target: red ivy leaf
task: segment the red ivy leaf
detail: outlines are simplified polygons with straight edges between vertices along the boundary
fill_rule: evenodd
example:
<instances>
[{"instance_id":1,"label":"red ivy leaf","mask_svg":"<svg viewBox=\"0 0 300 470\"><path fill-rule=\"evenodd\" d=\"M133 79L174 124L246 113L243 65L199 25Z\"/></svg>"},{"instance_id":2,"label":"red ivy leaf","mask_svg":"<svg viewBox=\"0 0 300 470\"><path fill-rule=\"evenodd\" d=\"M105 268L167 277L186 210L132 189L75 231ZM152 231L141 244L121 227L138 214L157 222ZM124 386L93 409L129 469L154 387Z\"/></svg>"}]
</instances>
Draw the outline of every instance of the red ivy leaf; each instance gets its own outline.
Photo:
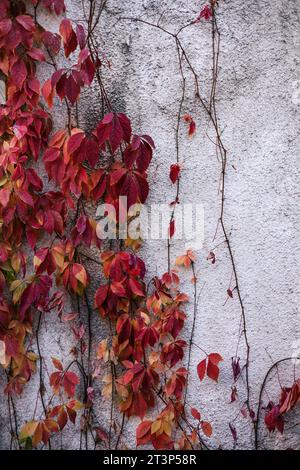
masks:
<instances>
[{"instance_id":1,"label":"red ivy leaf","mask_svg":"<svg viewBox=\"0 0 300 470\"><path fill-rule=\"evenodd\" d=\"M144 297L145 295L144 289L143 287L136 279L130 278L129 281L129 286L133 294L134 294L137 296Z\"/></svg>"},{"instance_id":2,"label":"red ivy leaf","mask_svg":"<svg viewBox=\"0 0 300 470\"><path fill-rule=\"evenodd\" d=\"M35 25L32 17L28 15L20 15L16 17L16 21L27 31L34 31L35 27Z\"/></svg>"},{"instance_id":3,"label":"red ivy leaf","mask_svg":"<svg viewBox=\"0 0 300 470\"><path fill-rule=\"evenodd\" d=\"M231 390L231 398L230 403L232 403L236 401L237 397L237 390L236 386L233 386Z\"/></svg>"},{"instance_id":4,"label":"red ivy leaf","mask_svg":"<svg viewBox=\"0 0 300 470\"><path fill-rule=\"evenodd\" d=\"M128 170L125 168L118 168L112 172L110 176L110 180L111 184L115 186L118 196L127 196L127 202L129 207L138 202L143 203L146 201L148 195L149 189L148 180L147 182L146 176L142 174L137 171Z\"/></svg>"},{"instance_id":5,"label":"red ivy leaf","mask_svg":"<svg viewBox=\"0 0 300 470\"><path fill-rule=\"evenodd\" d=\"M140 137L134 134L131 144L127 147L125 151L124 156L125 163L128 168L132 168L135 163L139 172L144 173L148 168L152 158L152 154L155 147L153 140L149 136L145 135Z\"/></svg>"},{"instance_id":6,"label":"red ivy leaf","mask_svg":"<svg viewBox=\"0 0 300 470\"><path fill-rule=\"evenodd\" d=\"M92 167L94 168L97 162L98 162L99 154L99 147L97 141L93 138L86 138L85 143L85 150L86 158Z\"/></svg>"},{"instance_id":7,"label":"red ivy leaf","mask_svg":"<svg viewBox=\"0 0 300 470\"><path fill-rule=\"evenodd\" d=\"M26 204L32 207L34 207L34 201L32 197L27 191L19 189L15 191L16 195Z\"/></svg>"},{"instance_id":8,"label":"red ivy leaf","mask_svg":"<svg viewBox=\"0 0 300 470\"><path fill-rule=\"evenodd\" d=\"M189 124L189 128L188 133L189 136L193 136L195 134L196 130L196 125L193 119L189 114L185 114L183 117L184 121Z\"/></svg>"},{"instance_id":9,"label":"red ivy leaf","mask_svg":"<svg viewBox=\"0 0 300 470\"><path fill-rule=\"evenodd\" d=\"M27 71L26 66L23 60L19 59L14 64L11 69L11 76L14 83L19 89L21 89L23 85L27 75Z\"/></svg>"},{"instance_id":10,"label":"red ivy leaf","mask_svg":"<svg viewBox=\"0 0 300 470\"><path fill-rule=\"evenodd\" d=\"M237 431L235 427L232 423L229 423L229 427L233 438L236 443L237 441Z\"/></svg>"},{"instance_id":11,"label":"red ivy leaf","mask_svg":"<svg viewBox=\"0 0 300 470\"><path fill-rule=\"evenodd\" d=\"M80 93L80 84L76 79L77 77L73 71L65 80L64 89L67 97L71 103L73 105L74 105Z\"/></svg>"},{"instance_id":12,"label":"red ivy leaf","mask_svg":"<svg viewBox=\"0 0 300 470\"><path fill-rule=\"evenodd\" d=\"M201 423L201 427L203 432L207 437L211 437L212 433L212 427L210 423L208 422L202 421Z\"/></svg>"},{"instance_id":13,"label":"red ivy leaf","mask_svg":"<svg viewBox=\"0 0 300 470\"><path fill-rule=\"evenodd\" d=\"M170 222L169 229L169 238L172 238L174 236L175 232L175 221L174 219Z\"/></svg>"},{"instance_id":14,"label":"red ivy leaf","mask_svg":"<svg viewBox=\"0 0 300 470\"><path fill-rule=\"evenodd\" d=\"M218 381L219 373L219 369L218 364L224 359L217 353L212 353L208 355L207 374L208 377L217 382Z\"/></svg>"},{"instance_id":15,"label":"red ivy leaf","mask_svg":"<svg viewBox=\"0 0 300 470\"><path fill-rule=\"evenodd\" d=\"M59 426L60 430L62 430L66 425L68 420L68 416L66 412L63 407L62 407L57 418L57 422Z\"/></svg>"},{"instance_id":16,"label":"red ivy leaf","mask_svg":"<svg viewBox=\"0 0 300 470\"><path fill-rule=\"evenodd\" d=\"M107 442L108 438L108 435L107 434L102 428L98 427L96 428L95 429L95 430L97 434L97 438L101 441Z\"/></svg>"},{"instance_id":17,"label":"red ivy leaf","mask_svg":"<svg viewBox=\"0 0 300 470\"><path fill-rule=\"evenodd\" d=\"M61 37L57 34L53 33L49 31L45 31L43 34L42 39L44 46L48 49L54 54L58 54L60 50L61 44Z\"/></svg>"},{"instance_id":18,"label":"red ivy leaf","mask_svg":"<svg viewBox=\"0 0 300 470\"><path fill-rule=\"evenodd\" d=\"M217 353L212 353L208 355L208 357L209 361L216 365L220 364L218 363L224 360L223 359L221 355Z\"/></svg>"},{"instance_id":19,"label":"red ivy leaf","mask_svg":"<svg viewBox=\"0 0 300 470\"><path fill-rule=\"evenodd\" d=\"M0 192L0 203L4 208L8 205L10 197L10 190L6 189L1 189Z\"/></svg>"},{"instance_id":20,"label":"red ivy leaf","mask_svg":"<svg viewBox=\"0 0 300 470\"><path fill-rule=\"evenodd\" d=\"M28 51L27 54L28 55L35 60L38 61L42 62L46 60L44 53L39 49L35 48L30 48L32 49Z\"/></svg>"},{"instance_id":21,"label":"red ivy leaf","mask_svg":"<svg viewBox=\"0 0 300 470\"><path fill-rule=\"evenodd\" d=\"M79 148L83 141L85 137L84 133L82 132L76 132L75 134L71 135L69 139L68 138L67 150L69 154L72 154L73 153Z\"/></svg>"},{"instance_id":22,"label":"red ivy leaf","mask_svg":"<svg viewBox=\"0 0 300 470\"><path fill-rule=\"evenodd\" d=\"M99 141L99 145L105 150L105 144L107 141L110 145L112 152L115 152L123 140L129 144L132 132L130 120L128 118L125 114L121 113L116 114L111 112L104 116L104 117L97 127L96 132Z\"/></svg>"},{"instance_id":23,"label":"red ivy leaf","mask_svg":"<svg viewBox=\"0 0 300 470\"><path fill-rule=\"evenodd\" d=\"M108 294L109 287L108 283L107 285L100 286L96 292L95 297L95 307L99 308L102 306L106 299Z\"/></svg>"},{"instance_id":24,"label":"red ivy leaf","mask_svg":"<svg viewBox=\"0 0 300 470\"><path fill-rule=\"evenodd\" d=\"M221 355L217 353L212 353L208 355L208 357L204 359L198 364L197 369L198 375L201 382L204 378L206 372L207 376L213 380L217 382L218 381L219 373L219 369L218 365L223 359Z\"/></svg>"},{"instance_id":25,"label":"red ivy leaf","mask_svg":"<svg viewBox=\"0 0 300 470\"><path fill-rule=\"evenodd\" d=\"M265 416L265 423L269 431L270 432L274 432L276 428L281 434L282 434L284 430L284 420L282 414L280 413L280 409L279 405L274 405L271 401L268 405L267 409L268 411Z\"/></svg>"},{"instance_id":26,"label":"red ivy leaf","mask_svg":"<svg viewBox=\"0 0 300 470\"><path fill-rule=\"evenodd\" d=\"M240 359L241 358L232 358L232 368L234 380L235 381L237 380L241 372L240 363L239 365Z\"/></svg>"},{"instance_id":27,"label":"red ivy leaf","mask_svg":"<svg viewBox=\"0 0 300 470\"><path fill-rule=\"evenodd\" d=\"M198 16L194 21L194 23L199 23L202 18L204 18L207 22L212 16L212 10L210 6L208 5L206 5L201 11Z\"/></svg>"},{"instance_id":28,"label":"red ivy leaf","mask_svg":"<svg viewBox=\"0 0 300 470\"><path fill-rule=\"evenodd\" d=\"M189 125L189 130L188 132L189 136L193 136L195 134L196 130L196 125L194 121L195 120L192 120Z\"/></svg>"},{"instance_id":29,"label":"red ivy leaf","mask_svg":"<svg viewBox=\"0 0 300 470\"><path fill-rule=\"evenodd\" d=\"M50 109L51 109L53 105L54 91L53 87L52 86L51 79L48 79L44 84L42 88L42 94Z\"/></svg>"}]
</instances>

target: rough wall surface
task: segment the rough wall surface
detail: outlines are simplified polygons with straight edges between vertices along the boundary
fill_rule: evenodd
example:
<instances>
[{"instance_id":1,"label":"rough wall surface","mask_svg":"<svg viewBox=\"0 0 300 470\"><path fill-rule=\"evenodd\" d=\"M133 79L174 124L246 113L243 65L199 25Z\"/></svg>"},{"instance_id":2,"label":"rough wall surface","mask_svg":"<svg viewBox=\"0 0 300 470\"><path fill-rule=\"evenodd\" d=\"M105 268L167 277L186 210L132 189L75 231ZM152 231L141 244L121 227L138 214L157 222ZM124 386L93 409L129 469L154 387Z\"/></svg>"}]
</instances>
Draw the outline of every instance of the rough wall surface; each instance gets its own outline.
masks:
<instances>
[{"instance_id":1,"label":"rough wall surface","mask_svg":"<svg viewBox=\"0 0 300 470\"><path fill-rule=\"evenodd\" d=\"M298 307L299 289L299 141L300 116L297 88L300 77L299 29L300 1L269 0L241 2L237 0L220 0L218 14L221 37L220 69L217 96L218 111L223 140L228 150L227 190L225 216L235 257L246 314L251 354L250 370L251 400L255 409L262 380L272 363L293 353L293 342L300 340L300 328ZM150 169L150 203L170 203L174 198L175 190L168 178L169 167L175 160L175 130L181 91L181 83L174 40L161 32L144 24L117 19L126 16L142 17L154 22L161 17L161 25L173 31L198 15L202 3L195 0L128 0L109 0L97 34L99 48L109 57L112 67L105 74L106 86L116 109L127 113L133 121L135 129L152 135L156 144L155 156ZM229 449L234 446L228 423L238 417L235 422L238 434L237 448L253 448L253 435L250 423L239 414L238 404L229 404L232 381L231 359L235 354L239 334L240 312L236 296L224 304L233 269L220 231L213 241L220 209L219 181L220 168L207 119L194 97L193 77L186 68L187 89L183 112L192 114L197 124L197 134L190 140L183 124L180 131L180 157L183 167L181 190L181 203L203 203L205 214L205 236L203 248L197 251L197 269L201 293L197 315L195 340L204 350L220 352L224 358L219 383L199 382L195 369L201 355L197 347L193 349L188 401L199 409L214 427L213 445ZM211 35L209 23L203 22L182 32L182 40L198 73L203 94L209 90L211 73ZM47 317L41 333L42 346L48 357L70 357L71 333L53 316ZM141 253L148 266L148 277L165 272L167 268L166 241L147 240ZM80 125L92 129L99 118L100 103L97 91L88 90L82 97L79 110ZM27 387L22 397L16 400L18 418L21 423L32 417L37 390L34 379ZM0 448L7 448L9 441L5 402L1 399ZM77 438L71 429L56 441L62 448L78 448ZM68 17L74 20L83 19L81 1L67 1ZM288 432L283 438L277 434L265 440L265 445L274 448L285 448L290 437ZM105 337L105 326L96 315L93 321L94 339ZM179 239L171 248L172 261L187 248L188 242ZM293 367L289 365L280 369L280 378L288 386L293 378ZM134 426L128 422L125 433L128 446L135 448ZM183 290L192 296L191 275L182 273ZM268 388L269 398L276 400L279 388L276 376ZM108 422L108 405L101 400L97 415ZM101 279L93 265L89 267L93 274L91 296ZM206 260L208 252L216 246L217 262L213 266ZM191 327L192 305L188 308L187 337ZM62 118L62 109L57 107L55 114L59 126ZM245 355L242 339L239 354L243 365ZM239 385L239 400L243 403L245 389ZM292 445L299 448L299 438L295 432ZM47 26L55 31L58 22L54 21Z\"/></svg>"}]
</instances>

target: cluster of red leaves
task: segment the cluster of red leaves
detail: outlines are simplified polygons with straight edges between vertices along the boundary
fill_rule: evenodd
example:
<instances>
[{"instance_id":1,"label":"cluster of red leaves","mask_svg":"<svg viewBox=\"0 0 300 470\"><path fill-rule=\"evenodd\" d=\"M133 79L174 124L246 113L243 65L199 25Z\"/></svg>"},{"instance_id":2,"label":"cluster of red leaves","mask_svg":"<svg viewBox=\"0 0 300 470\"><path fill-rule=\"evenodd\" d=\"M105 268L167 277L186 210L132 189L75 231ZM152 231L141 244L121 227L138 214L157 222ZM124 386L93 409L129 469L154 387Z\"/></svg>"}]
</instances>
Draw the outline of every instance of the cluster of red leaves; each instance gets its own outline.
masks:
<instances>
[{"instance_id":1,"label":"cluster of red leaves","mask_svg":"<svg viewBox=\"0 0 300 470\"><path fill-rule=\"evenodd\" d=\"M144 203L147 197L149 189L147 181L146 171L151 161L154 144L149 136L137 136L132 134L130 120L123 114L108 113L102 120L95 131L88 137L81 129L73 128L70 136L67 131L57 131L50 140L48 148L44 154L43 159L49 178L54 180L60 187L63 193L70 191L78 198L82 195L95 201L102 199L109 203L115 203L120 196L127 196L129 206L138 202ZM101 152L109 152L114 153L122 144L126 145L124 152L124 163L119 162L114 164L111 168L101 167L89 174L83 163L89 164L93 169L101 158Z\"/></svg>"},{"instance_id":2,"label":"cluster of red leaves","mask_svg":"<svg viewBox=\"0 0 300 470\"><path fill-rule=\"evenodd\" d=\"M75 424L77 415L77 411L83 407L82 403L74 399L72 399L64 403L56 406L49 410L45 419L39 420L32 420L23 425L20 431L20 442L25 444L26 448L31 448L36 446L41 443L47 444L52 434L62 431L68 422L69 421L73 424Z\"/></svg>"},{"instance_id":3,"label":"cluster of red leaves","mask_svg":"<svg viewBox=\"0 0 300 470\"><path fill-rule=\"evenodd\" d=\"M144 421L137 427L136 434L137 446L144 445L150 442L155 449L167 449L169 450L174 448L174 443L172 439L172 431L174 427L176 420L176 416L178 419L178 412L176 408L170 403L158 416L154 421L149 421L151 420Z\"/></svg>"},{"instance_id":4,"label":"cluster of red leaves","mask_svg":"<svg viewBox=\"0 0 300 470\"><path fill-rule=\"evenodd\" d=\"M274 404L271 400L266 408L265 423L269 431L272 432L277 429L282 434L284 430L284 416L296 406L300 401L300 378L293 383L292 387L286 388L288 387L282 388L280 399L278 404Z\"/></svg>"},{"instance_id":5,"label":"cluster of red leaves","mask_svg":"<svg viewBox=\"0 0 300 470\"><path fill-rule=\"evenodd\" d=\"M50 12L53 11L58 15L59 15L64 12L65 12L65 7L64 0L43 0L40 2L44 5L43 6L47 8ZM31 0L31 2L33 5L37 5L39 2L39 0Z\"/></svg>"},{"instance_id":6,"label":"cluster of red leaves","mask_svg":"<svg viewBox=\"0 0 300 470\"><path fill-rule=\"evenodd\" d=\"M178 180L180 175L181 169L180 165L178 164L172 164L170 167L170 174L169 176L172 183L175 184Z\"/></svg>"},{"instance_id":7,"label":"cluster of red leaves","mask_svg":"<svg viewBox=\"0 0 300 470\"><path fill-rule=\"evenodd\" d=\"M34 369L35 356L31 355L31 363L26 359L24 343L27 332L31 332L32 314L35 310L46 311L48 306L57 307L58 303L48 296L52 283L51 274L56 273L56 285L64 287L80 295L88 284L88 276L83 266L75 261L75 250L82 243L89 247L92 243L99 247L99 241L96 236L96 222L82 214L72 230L70 238L66 237L67 211L75 206L72 195L113 202L121 195L127 195L130 203L144 202L148 193L146 171L151 161L154 144L151 137L132 135L130 120L123 114L108 113L89 137L78 128L57 131L48 142L52 128L51 117L40 105L41 92L50 106L55 92L62 99L66 96L72 104L77 98L83 84L89 85L93 79L96 68L100 66L98 58L94 64L85 46L86 40L83 28L79 25L74 32L71 22L66 19L61 22L59 35L45 30L28 15L23 1L13 6L8 0L1 3L0 16L0 69L6 76L7 100L0 110L0 176L1 180L0 199L0 216L2 228L0 238L0 296L8 287L12 294L12 305L7 307L10 333L6 334L7 368L12 360L16 378L6 389L19 393ZM80 51L76 65L69 70L57 70L42 88L36 76L36 65L44 61L48 50L53 54L59 53L61 41L67 58L79 45ZM54 180L60 188L59 192L51 191L43 192L43 182L30 165L31 158L35 162L44 151L43 160L49 178ZM122 149L125 162L87 172L86 163L93 169L101 158L101 152L115 153L118 148ZM24 235L31 248L35 250L34 262L35 274L26 278L27 260L22 248ZM59 14L65 9L63 1L43 0L43 5ZM36 248L37 242L45 236L59 236L63 241ZM139 286L134 277L129 281L132 291L138 292ZM22 328L18 327L18 337L12 337L16 322L21 322ZM18 355L18 364L14 363ZM21 350L24 354L21 361Z\"/></svg>"},{"instance_id":8,"label":"cluster of red leaves","mask_svg":"<svg viewBox=\"0 0 300 470\"><path fill-rule=\"evenodd\" d=\"M181 437L175 442L172 438L173 431L176 426L176 422L179 418L182 410L182 405L179 403L173 404L171 401L162 411L155 420L146 420L140 423L136 431L136 438L138 446L151 443L155 449L159 450L164 449L170 450L175 448L182 450L191 450L195 444L199 441L199 432L200 428L205 437L211 437L212 433L212 428L210 423L202 420L199 411L194 408L191 409L191 416L198 422L197 427L191 430L190 435L183 432Z\"/></svg>"},{"instance_id":9,"label":"cluster of red leaves","mask_svg":"<svg viewBox=\"0 0 300 470\"><path fill-rule=\"evenodd\" d=\"M65 56L68 57L71 53L75 52L79 45L80 51L77 61L74 65L68 68L63 68L55 71L50 79L45 82L42 89L43 96L50 108L52 107L55 94L62 100L67 98L73 106L76 102L80 94L81 89L85 86L89 86L93 81L97 68L102 64L99 60L95 63L92 58L88 49L85 47L86 43L85 31L81 25L76 25L76 31L74 31L72 24L69 19L64 19L60 25L60 35L62 40ZM57 38L46 36L46 40L50 41L50 45ZM60 40L59 47L54 44L55 52L58 52L60 48Z\"/></svg>"},{"instance_id":10,"label":"cluster of red leaves","mask_svg":"<svg viewBox=\"0 0 300 470\"><path fill-rule=\"evenodd\" d=\"M34 169L30 167L30 162L38 159L40 152L45 149L52 127L50 115L39 105L40 93L40 84L36 76L36 65L46 59L43 50L43 33L37 26L30 15L26 14L24 2L10 2L5 0L0 3L0 69L6 78L7 101L0 109L0 176L1 180L0 199L0 216L1 222L0 245L0 292L1 314L0 339L4 341L5 347L4 367L10 372L10 378L6 388L7 393L20 393L36 368L37 356L26 347L26 334L32 334L33 311L47 311L51 300L50 291L52 280L49 275L38 272L26 277L28 261L23 248L23 241L25 237L31 248L35 247L38 239L45 235L63 234L67 210L67 205L63 193L53 191L43 192L43 183Z\"/></svg>"},{"instance_id":11,"label":"cluster of red leaves","mask_svg":"<svg viewBox=\"0 0 300 470\"><path fill-rule=\"evenodd\" d=\"M27 336L32 334L33 319L36 312L46 313L55 308L63 310L62 292L50 293L53 282L52 274L56 273L56 283L81 295L89 280L83 266L74 262L74 248L81 243L97 244L94 221L84 218L79 219L68 241L65 232L70 201L62 191L44 191L42 180L31 166L47 148L52 126L51 117L40 104L41 86L36 76L37 65L46 60L47 50L57 54L60 48L61 37L45 30L28 14L24 3L2 0L0 7L0 69L6 80L6 103L0 108L0 218L1 222L0 241L0 339L4 345L0 362L7 371L9 379L5 391L10 394L20 394L36 369L37 355L28 348ZM23 426L20 433L20 441L32 446L48 442L51 434L63 429L69 419L73 423L82 404L74 398L75 388L80 379L71 371L63 371L60 363L56 360L55 364L59 371L51 375L50 382L56 394L62 389L70 401L48 410L44 419L30 421ZM58 15L66 10L63 0L42 0L41 4ZM27 258L24 238L34 252L33 265L29 265L32 257ZM86 63L81 56L81 71L84 81ZM46 237L51 239L46 241L46 246L37 248L37 243ZM62 239L60 243L52 243L58 237ZM33 275L26 274L33 269ZM36 6L38 1L32 0Z\"/></svg>"},{"instance_id":12,"label":"cluster of red leaves","mask_svg":"<svg viewBox=\"0 0 300 470\"><path fill-rule=\"evenodd\" d=\"M67 99L71 106L78 100L82 87L90 85L101 62L98 58L92 59L87 48L84 29L78 24L75 29L68 19L62 19L58 34L47 31L29 15L23 2L14 3L4 0L0 8L0 70L6 77L7 100L0 110L0 217L1 221L0 246L0 303L1 307L0 340L5 344L0 363L10 372L6 392L19 394L36 369L37 355L27 350L26 339L31 332L35 311L46 312L55 309L62 315L63 303L60 290L50 294L54 279L57 286L81 296L90 279L83 265L77 261L76 251L80 244L101 246L96 235L96 222L81 212L69 235L66 230L69 210L75 208L76 199L82 198L113 203L121 196L127 196L129 206L137 202L145 202L149 190L146 172L151 161L154 145L150 136L133 134L130 121L124 114L111 112L104 116L94 131L88 135L79 128L61 129L50 137L52 129L51 115L39 104L42 95L50 109L56 94L61 100ZM96 306L104 315L116 319L116 308L119 307L117 328L119 335L114 345L115 354L129 363L135 340L138 344L136 358L141 361L144 349L158 341L159 334L155 328L149 325L141 312L133 324L129 318L129 303L145 297L144 264L140 259L128 253L103 253L102 259L109 284L96 293ZM34 446L41 442L48 442L50 435L64 427L68 418L74 423L79 403L67 402L49 410L44 420L27 423L22 429L20 438ZM53 360L57 371L51 374L50 385L57 396L64 394L73 400L79 378L74 372L63 369L59 360ZM57 70L42 86L36 76L37 65L45 60L49 53L51 61L62 48L66 57L73 56L79 46L78 58L71 67ZM125 385L119 384L138 396L153 383L157 383L155 370L136 371L137 366L132 361L132 371L125 377ZM43 181L29 164L39 159L41 152L47 175L59 186L59 191L43 191ZM40 4L57 14L66 11L63 0L43 0ZM23 250L24 236L34 253L32 275L26 276L29 260ZM106 156L114 157L117 152L121 153L122 160L108 165ZM82 340L84 328L73 326L74 335ZM128 401L122 404L129 416L135 405ZM141 416L146 411L138 411L138 405L135 413ZM3 300L9 291L12 299ZM45 245L36 245L46 237ZM151 393L145 399L151 401ZM135 376L128 380L131 373Z\"/></svg>"},{"instance_id":13,"label":"cluster of red leaves","mask_svg":"<svg viewBox=\"0 0 300 470\"><path fill-rule=\"evenodd\" d=\"M52 358L52 361L57 371L52 373L50 377L50 384L55 395L65 395L67 400L51 408L47 409L46 417L41 420L32 420L23 425L20 432L20 441L25 443L26 448L35 447L42 442L47 445L52 434L63 430L69 420L74 425L77 417L77 411L83 408L83 404L74 398L76 385L79 384L79 377L73 372L69 370L64 370L60 361L56 358Z\"/></svg>"}]
</instances>

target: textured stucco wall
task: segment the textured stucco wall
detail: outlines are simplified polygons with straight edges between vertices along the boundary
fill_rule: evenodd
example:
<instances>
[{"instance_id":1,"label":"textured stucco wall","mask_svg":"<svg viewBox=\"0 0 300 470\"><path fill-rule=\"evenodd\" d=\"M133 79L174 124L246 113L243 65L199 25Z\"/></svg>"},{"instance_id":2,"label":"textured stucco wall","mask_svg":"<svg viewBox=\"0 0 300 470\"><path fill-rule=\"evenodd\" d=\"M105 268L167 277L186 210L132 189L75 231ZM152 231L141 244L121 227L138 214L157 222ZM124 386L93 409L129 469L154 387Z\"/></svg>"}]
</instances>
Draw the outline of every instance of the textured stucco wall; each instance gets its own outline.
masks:
<instances>
[{"instance_id":1,"label":"textured stucco wall","mask_svg":"<svg viewBox=\"0 0 300 470\"><path fill-rule=\"evenodd\" d=\"M220 0L218 12L221 42L219 86L217 91L220 125L228 152L227 191L225 216L235 257L246 313L251 354L250 375L252 404L256 404L262 379L273 361L292 354L292 342L300 338L298 306L299 286L299 165L299 99L297 88L300 77L299 27L300 1L268 0ZM115 22L121 16L135 16L154 21L164 13L160 23L168 29L175 30L198 15L202 2L194 0L128 0L109 0L97 33L99 47L110 59L113 67L105 73L105 83L116 110L124 111L132 118L135 129L152 135L157 147L150 170L151 195L148 203L170 203L174 198L175 189L168 180L169 167L175 160L175 131L181 88L174 40L145 25L127 21ZM186 69L187 89L183 111L192 114L197 124L197 135L192 139L187 139L185 126L180 127L180 157L184 165L181 188L181 201L202 203L205 211L205 239L203 249L198 250L197 268L201 293L197 316L195 340L204 350L221 352L224 360L218 385L206 380L200 384L195 371L200 353L195 347L193 351L188 401L202 411L203 416L212 422L214 430L212 442L215 447L233 448L233 440L227 424L238 414L238 404L229 404L232 380L231 357L235 354L240 317L240 311L236 297L224 304L232 270L225 244L215 250L218 261L213 266L206 261L207 253L222 240L221 234L213 241L220 208L218 190L220 168L213 145L208 137L213 137L213 131L194 97L194 86L191 74ZM182 39L199 75L203 94L208 91L210 72L210 24L202 22L182 32ZM60 325L53 314L46 319L41 332L42 348L47 351L47 356L70 357L71 336L65 325ZM147 264L149 277L167 271L166 242L148 240L141 253ZM99 118L100 102L97 90L84 92L80 107L80 125L92 129ZM27 387L23 396L16 400L19 423L31 418L37 391L34 379ZM238 433L238 448L252 448L253 438L250 423L240 415L235 423ZM71 428L57 439L57 445L66 448L78 448L76 434ZM8 422L3 401L1 415L0 448L8 447ZM67 1L68 15L73 20L82 19L81 1ZM93 321L94 340L100 339L106 335L105 327L95 314ZM286 447L286 438L275 434L266 445L278 448ZM280 371L283 383L288 385L293 378L293 367L285 366ZM100 398L97 412L104 422L108 422L108 407ZM183 274L183 290L192 296L191 273ZM125 431L127 444L134 447L133 426L128 422ZM178 241L171 251L172 259L185 250L185 242ZM90 292L94 292L100 279L94 266L90 266L93 277ZM276 380L268 388L270 398L277 399L278 385ZM191 331L192 305L187 309L188 317L186 332ZM57 126L61 123L63 110L56 108ZM293 439L293 446L300 448L297 427ZM244 386L239 384L239 400L244 401ZM57 22L45 18L49 27L55 30ZM241 344L241 364L245 352Z\"/></svg>"}]
</instances>

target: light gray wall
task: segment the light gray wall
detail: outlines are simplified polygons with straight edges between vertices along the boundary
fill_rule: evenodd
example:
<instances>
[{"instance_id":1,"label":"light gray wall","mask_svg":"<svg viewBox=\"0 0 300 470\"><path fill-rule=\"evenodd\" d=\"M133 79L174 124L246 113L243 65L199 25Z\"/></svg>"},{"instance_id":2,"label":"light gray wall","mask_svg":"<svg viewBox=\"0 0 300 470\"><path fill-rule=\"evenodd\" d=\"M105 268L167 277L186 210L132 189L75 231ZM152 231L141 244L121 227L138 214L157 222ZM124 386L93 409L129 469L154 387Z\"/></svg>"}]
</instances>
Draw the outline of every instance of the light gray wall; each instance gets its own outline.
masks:
<instances>
[{"instance_id":1,"label":"light gray wall","mask_svg":"<svg viewBox=\"0 0 300 470\"><path fill-rule=\"evenodd\" d=\"M228 152L227 191L225 216L235 257L246 314L251 352L250 375L252 405L256 406L261 383L271 363L293 353L293 342L300 339L298 308L299 282L299 114L300 96L297 90L300 78L299 0L254 0L243 2L236 0L220 0L218 14L221 37L220 71L217 98L220 125ZM116 109L129 115L137 132L149 133L155 139L156 151L149 171L151 192L149 203L167 203L173 201L175 190L168 179L169 166L175 161L175 128L181 92L181 84L174 41L156 29L128 21L116 22L119 17L128 16L142 17L154 22L163 14L161 25L173 31L198 15L202 1L108 0L106 12L97 31L99 47L110 59L112 66L105 74L105 84ZM199 409L204 417L211 421L214 429L211 445L232 448L234 443L227 424L238 414L238 403L229 404L232 381L231 358L235 354L240 318L240 311L236 295L224 305L232 269L226 246L222 244L215 250L217 261L213 266L206 259L208 252L222 241L221 233L213 242L220 206L218 188L220 168L211 139L214 135L205 115L194 98L194 83L191 75L186 68L187 90L183 111L192 114L197 124L197 135L192 139L187 138L186 127L182 124L180 135L180 156L183 166L180 202L195 202L203 204L205 212L205 239L203 249L198 250L197 269L201 294L197 316L195 342L209 352L219 351L224 358L218 385L206 380L201 385L195 371L201 355L194 347L188 401ZM208 92L211 62L210 25L204 21L182 32L182 40L199 75L203 94ZM70 357L71 333L50 314L42 330L42 340L47 356ZM167 268L166 242L147 241L142 251L148 270L147 277L165 272ZM83 93L79 109L81 125L92 129L99 118L100 103L97 89ZM37 392L36 381L32 380L16 403L19 423L31 417ZM248 420L239 415L235 423L238 433L237 448L251 448L253 444L252 428ZM295 427L293 438L288 431L284 438L277 434L264 442L270 447L285 448L288 442L299 449L299 438ZM79 447L75 433L71 428L56 443L66 448ZM1 406L2 423L0 447L8 447L8 423L3 400ZM82 19L81 2L66 1L70 19ZM289 364L279 369L283 385L290 385L293 377L293 367ZM95 341L105 336L105 327L96 314L93 323ZM268 388L269 398L276 401L279 391L276 376ZM103 422L108 422L108 405L99 398L99 414ZM134 447L133 425L130 421L125 428L126 443ZM185 250L185 243L178 240L171 250L172 260ZM191 273L183 273L183 290L192 295ZM186 338L190 330L192 319L192 304L187 310ZM91 294L100 281L94 266L90 266L93 276ZM61 124L63 110L56 108L56 126ZM239 382L239 401L243 403L245 388ZM243 365L245 354L242 340L239 353ZM55 30L57 21L47 25Z\"/></svg>"}]
</instances>

